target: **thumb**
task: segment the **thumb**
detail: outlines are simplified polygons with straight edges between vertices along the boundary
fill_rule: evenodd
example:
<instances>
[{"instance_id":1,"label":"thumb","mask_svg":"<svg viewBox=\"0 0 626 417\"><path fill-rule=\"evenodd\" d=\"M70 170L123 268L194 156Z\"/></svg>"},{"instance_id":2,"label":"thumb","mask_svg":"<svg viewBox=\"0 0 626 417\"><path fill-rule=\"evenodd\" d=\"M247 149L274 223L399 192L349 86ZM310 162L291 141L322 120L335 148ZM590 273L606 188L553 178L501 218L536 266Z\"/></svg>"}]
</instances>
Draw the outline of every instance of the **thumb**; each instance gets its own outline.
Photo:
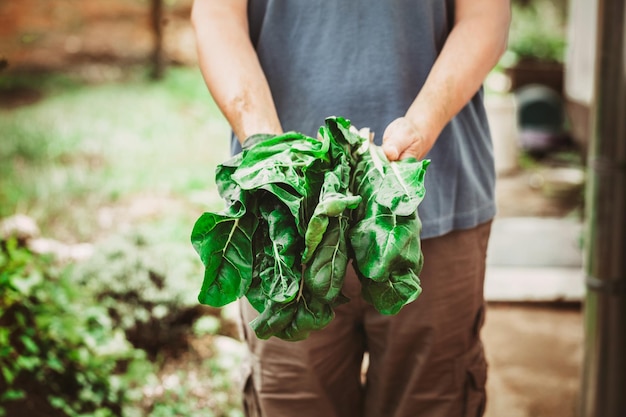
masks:
<instances>
[{"instance_id":1,"label":"thumb","mask_svg":"<svg viewBox=\"0 0 626 417\"><path fill-rule=\"evenodd\" d=\"M403 117L396 119L388 125L384 132L383 137L382 150L390 161L398 160L404 151L412 145L414 135L415 137L414 129L410 122Z\"/></svg>"},{"instance_id":2,"label":"thumb","mask_svg":"<svg viewBox=\"0 0 626 417\"><path fill-rule=\"evenodd\" d=\"M382 149L386 156L389 161L394 161L399 159L400 152L396 146L392 143L388 141L382 143Z\"/></svg>"}]
</instances>

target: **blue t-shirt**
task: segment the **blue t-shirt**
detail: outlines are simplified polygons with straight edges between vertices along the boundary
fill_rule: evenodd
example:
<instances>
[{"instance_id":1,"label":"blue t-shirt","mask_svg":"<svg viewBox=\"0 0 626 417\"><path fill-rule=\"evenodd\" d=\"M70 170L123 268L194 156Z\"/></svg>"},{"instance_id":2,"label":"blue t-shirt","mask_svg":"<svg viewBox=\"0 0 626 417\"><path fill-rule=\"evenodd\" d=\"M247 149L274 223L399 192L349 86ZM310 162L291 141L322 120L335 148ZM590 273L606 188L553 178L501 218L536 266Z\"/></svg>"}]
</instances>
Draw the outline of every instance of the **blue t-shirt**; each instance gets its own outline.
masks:
<instances>
[{"instance_id":1,"label":"blue t-shirt","mask_svg":"<svg viewBox=\"0 0 626 417\"><path fill-rule=\"evenodd\" d=\"M369 127L375 134L375 142L380 144L385 127L396 118L404 115L423 84L454 23L454 0L250 0L248 4L250 35L269 83L283 129L298 131L314 137L327 116L341 116L350 120L356 128ZM491 141L481 90L445 128L427 157L432 160L426 175L426 196L418 210L423 223L422 238L440 236L453 230L471 228L492 218L496 211L494 195L495 176ZM232 153L240 151L239 142L233 137Z\"/></svg>"}]
</instances>

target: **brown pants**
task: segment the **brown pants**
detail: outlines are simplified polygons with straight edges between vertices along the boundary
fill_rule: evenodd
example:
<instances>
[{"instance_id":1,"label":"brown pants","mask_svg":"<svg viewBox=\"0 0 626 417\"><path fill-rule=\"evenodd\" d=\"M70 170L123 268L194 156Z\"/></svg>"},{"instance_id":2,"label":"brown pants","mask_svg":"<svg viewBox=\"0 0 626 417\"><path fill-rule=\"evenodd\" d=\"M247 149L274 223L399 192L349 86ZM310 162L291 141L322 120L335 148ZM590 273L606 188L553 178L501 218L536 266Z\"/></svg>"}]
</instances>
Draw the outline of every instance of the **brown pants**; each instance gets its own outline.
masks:
<instances>
[{"instance_id":1,"label":"brown pants","mask_svg":"<svg viewBox=\"0 0 626 417\"><path fill-rule=\"evenodd\" d=\"M246 301L241 301L244 335L250 350L250 364L244 389L244 405L247 417L479 417L483 415L486 400L485 389L487 366L480 337L484 316L483 287L487 244L491 226L490 221L473 229L453 232L444 236L422 241L425 263L420 276L423 292L416 301L406 306L396 316L383 316L361 299L358 279L350 267L343 290L352 301L335 309L336 316L329 326L300 342L287 342L273 337L266 341L257 339L248 324L257 314ZM365 383L361 380L362 363L366 351L369 359Z\"/></svg>"}]
</instances>

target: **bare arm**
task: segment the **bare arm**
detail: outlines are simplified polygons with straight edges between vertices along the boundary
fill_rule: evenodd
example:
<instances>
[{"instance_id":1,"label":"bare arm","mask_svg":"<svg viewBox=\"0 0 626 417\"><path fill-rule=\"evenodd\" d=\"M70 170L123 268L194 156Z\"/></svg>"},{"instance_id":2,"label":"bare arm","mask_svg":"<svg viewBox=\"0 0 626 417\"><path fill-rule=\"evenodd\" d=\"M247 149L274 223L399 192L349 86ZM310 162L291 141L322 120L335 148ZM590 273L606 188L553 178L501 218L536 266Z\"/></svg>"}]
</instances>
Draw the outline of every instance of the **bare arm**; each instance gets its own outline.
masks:
<instances>
[{"instance_id":1,"label":"bare arm","mask_svg":"<svg viewBox=\"0 0 626 417\"><path fill-rule=\"evenodd\" d=\"M403 118L396 119L388 126L383 135L383 149L391 161L411 156L421 159L431 149L440 133L446 125L467 103L477 92L485 78L498 61L506 47L510 18L510 7L509 0L456 0L456 22L423 87Z\"/></svg>"},{"instance_id":2,"label":"bare arm","mask_svg":"<svg viewBox=\"0 0 626 417\"><path fill-rule=\"evenodd\" d=\"M282 130L267 81L249 37L246 0L195 0L192 9L192 23L196 37L200 68L208 88L217 104L240 141L253 134L260 133L280 134Z\"/></svg>"}]
</instances>

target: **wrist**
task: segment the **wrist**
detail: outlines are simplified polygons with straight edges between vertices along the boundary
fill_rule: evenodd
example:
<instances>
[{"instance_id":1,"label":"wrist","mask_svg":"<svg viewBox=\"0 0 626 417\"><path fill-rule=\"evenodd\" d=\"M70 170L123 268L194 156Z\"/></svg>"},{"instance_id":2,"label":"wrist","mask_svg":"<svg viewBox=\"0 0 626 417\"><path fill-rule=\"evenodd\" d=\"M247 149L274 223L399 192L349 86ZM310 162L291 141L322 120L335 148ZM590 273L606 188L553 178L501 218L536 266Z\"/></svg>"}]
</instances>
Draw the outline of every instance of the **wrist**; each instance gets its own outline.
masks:
<instances>
[{"instance_id":1,"label":"wrist","mask_svg":"<svg viewBox=\"0 0 626 417\"><path fill-rule=\"evenodd\" d=\"M254 113L254 114L251 113L247 115L240 115L239 121L235 119L229 122L236 135L242 143L247 137L257 134L261 134L278 135L283 133L281 125L276 115L270 116L265 116Z\"/></svg>"},{"instance_id":2,"label":"wrist","mask_svg":"<svg viewBox=\"0 0 626 417\"><path fill-rule=\"evenodd\" d=\"M434 144L441 130L434 124L432 119L425 115L413 113L409 111L404 117L419 138L425 148L430 149Z\"/></svg>"}]
</instances>

